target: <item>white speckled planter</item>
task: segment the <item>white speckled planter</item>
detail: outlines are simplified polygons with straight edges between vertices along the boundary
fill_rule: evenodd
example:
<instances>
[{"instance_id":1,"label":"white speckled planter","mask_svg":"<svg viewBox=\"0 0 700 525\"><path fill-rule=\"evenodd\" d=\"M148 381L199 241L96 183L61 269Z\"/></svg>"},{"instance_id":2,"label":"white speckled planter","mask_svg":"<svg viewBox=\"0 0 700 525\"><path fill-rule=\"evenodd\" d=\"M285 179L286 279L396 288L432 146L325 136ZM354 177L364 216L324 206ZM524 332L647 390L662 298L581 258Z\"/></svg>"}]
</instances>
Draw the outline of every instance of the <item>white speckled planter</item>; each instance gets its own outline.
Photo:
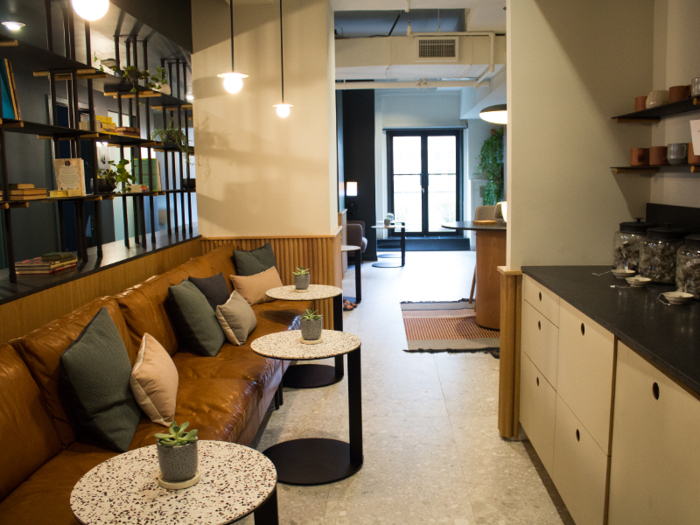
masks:
<instances>
[{"instance_id":1,"label":"white speckled planter","mask_svg":"<svg viewBox=\"0 0 700 525\"><path fill-rule=\"evenodd\" d=\"M190 444L172 447L163 446L158 441L157 446L159 464L163 479L172 482L176 482L188 480L194 477L197 471L198 463L198 456L197 441Z\"/></svg>"},{"instance_id":2,"label":"white speckled planter","mask_svg":"<svg viewBox=\"0 0 700 525\"><path fill-rule=\"evenodd\" d=\"M307 290L310 285L310 274L305 274L301 275L294 275L295 285L296 290Z\"/></svg>"},{"instance_id":3,"label":"white speckled planter","mask_svg":"<svg viewBox=\"0 0 700 525\"><path fill-rule=\"evenodd\" d=\"M323 320L321 316L321 318L314 320L304 319L302 318L300 322L300 326L302 338L308 341L313 341L317 340L321 337L322 331Z\"/></svg>"}]
</instances>

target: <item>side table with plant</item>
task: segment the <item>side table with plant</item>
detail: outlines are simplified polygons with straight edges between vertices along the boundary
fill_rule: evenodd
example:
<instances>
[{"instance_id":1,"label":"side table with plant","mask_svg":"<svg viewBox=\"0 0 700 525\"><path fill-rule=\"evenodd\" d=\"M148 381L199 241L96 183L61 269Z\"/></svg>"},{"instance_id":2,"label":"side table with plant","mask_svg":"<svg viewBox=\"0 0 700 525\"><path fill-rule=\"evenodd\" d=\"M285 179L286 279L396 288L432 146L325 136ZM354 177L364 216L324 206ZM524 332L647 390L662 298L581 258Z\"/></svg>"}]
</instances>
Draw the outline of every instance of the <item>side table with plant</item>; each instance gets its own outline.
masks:
<instances>
[{"instance_id":1,"label":"side table with plant","mask_svg":"<svg viewBox=\"0 0 700 525\"><path fill-rule=\"evenodd\" d=\"M179 425L173 420L168 433L158 433L153 435L157 440L157 448L159 464L163 480L167 482L182 482L193 479L197 473L198 462L197 445L197 430L193 429L186 433L185 432L189 426L189 421Z\"/></svg>"},{"instance_id":2,"label":"side table with plant","mask_svg":"<svg viewBox=\"0 0 700 525\"><path fill-rule=\"evenodd\" d=\"M301 291L305 291L309 289L310 283L310 270L299 267L293 272L295 283L295 289Z\"/></svg>"},{"instance_id":3,"label":"side table with plant","mask_svg":"<svg viewBox=\"0 0 700 525\"><path fill-rule=\"evenodd\" d=\"M305 341L316 341L321 338L323 322L322 321L322 315L319 315L316 310L307 309L305 313L301 317L300 326L302 339Z\"/></svg>"}]
</instances>

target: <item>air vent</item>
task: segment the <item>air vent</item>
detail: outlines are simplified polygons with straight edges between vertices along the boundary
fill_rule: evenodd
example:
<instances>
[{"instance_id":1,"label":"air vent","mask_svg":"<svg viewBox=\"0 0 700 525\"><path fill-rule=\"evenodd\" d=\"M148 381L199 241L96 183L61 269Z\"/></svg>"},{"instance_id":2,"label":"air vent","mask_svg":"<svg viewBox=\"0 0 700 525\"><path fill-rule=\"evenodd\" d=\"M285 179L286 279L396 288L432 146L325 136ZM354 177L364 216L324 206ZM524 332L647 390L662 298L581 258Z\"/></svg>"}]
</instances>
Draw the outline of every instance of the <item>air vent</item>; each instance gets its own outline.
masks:
<instances>
[{"instance_id":1,"label":"air vent","mask_svg":"<svg viewBox=\"0 0 700 525\"><path fill-rule=\"evenodd\" d=\"M452 62L458 60L458 49L457 38L417 38L417 56L416 61L427 62Z\"/></svg>"}]
</instances>

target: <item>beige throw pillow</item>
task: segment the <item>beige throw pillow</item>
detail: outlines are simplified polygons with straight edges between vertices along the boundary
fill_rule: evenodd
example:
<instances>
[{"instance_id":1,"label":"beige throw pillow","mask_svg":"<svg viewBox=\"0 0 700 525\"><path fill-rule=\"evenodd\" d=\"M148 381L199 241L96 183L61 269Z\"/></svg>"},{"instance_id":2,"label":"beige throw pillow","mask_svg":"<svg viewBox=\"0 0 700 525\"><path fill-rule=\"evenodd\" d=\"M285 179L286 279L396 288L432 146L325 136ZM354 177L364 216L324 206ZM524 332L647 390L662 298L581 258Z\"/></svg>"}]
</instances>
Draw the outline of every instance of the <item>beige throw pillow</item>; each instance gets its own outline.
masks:
<instances>
[{"instance_id":1,"label":"beige throw pillow","mask_svg":"<svg viewBox=\"0 0 700 525\"><path fill-rule=\"evenodd\" d=\"M230 275L230 277L233 283L235 290L243 296L250 305L258 304L274 300L266 295L266 291L275 288L284 286L275 267L272 267L262 272L251 276Z\"/></svg>"},{"instance_id":2,"label":"beige throw pillow","mask_svg":"<svg viewBox=\"0 0 700 525\"><path fill-rule=\"evenodd\" d=\"M250 333L254 330L257 325L257 319L255 314L251 307L242 295L235 290L226 303L216 307L216 317L227 339L231 344L238 345L244 345Z\"/></svg>"},{"instance_id":3,"label":"beige throw pillow","mask_svg":"<svg viewBox=\"0 0 700 525\"><path fill-rule=\"evenodd\" d=\"M152 422L168 427L174 418L179 380L177 369L171 357L158 341L151 334L145 333L142 340L135 364L132 370L130 381L131 388L136 401Z\"/></svg>"}]
</instances>

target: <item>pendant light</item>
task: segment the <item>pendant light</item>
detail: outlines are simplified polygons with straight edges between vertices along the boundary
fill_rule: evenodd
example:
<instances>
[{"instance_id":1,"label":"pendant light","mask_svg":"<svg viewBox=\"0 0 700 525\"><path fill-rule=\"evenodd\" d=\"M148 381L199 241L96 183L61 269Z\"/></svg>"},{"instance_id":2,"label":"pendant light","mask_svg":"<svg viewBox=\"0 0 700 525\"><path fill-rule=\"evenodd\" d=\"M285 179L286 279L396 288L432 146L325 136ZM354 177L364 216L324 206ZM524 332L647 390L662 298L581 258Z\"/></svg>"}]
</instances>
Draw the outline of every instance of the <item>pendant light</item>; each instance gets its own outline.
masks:
<instances>
[{"instance_id":1,"label":"pendant light","mask_svg":"<svg viewBox=\"0 0 700 525\"><path fill-rule=\"evenodd\" d=\"M508 120L507 113L507 104L501 104L499 105L491 106L484 109L480 111L479 115L481 119L485 121L490 123L503 125L507 125Z\"/></svg>"},{"instance_id":2,"label":"pendant light","mask_svg":"<svg viewBox=\"0 0 700 525\"><path fill-rule=\"evenodd\" d=\"M281 118L285 118L289 116L292 105L285 103L284 94L284 72L283 49L283 36L282 13L282 0L279 1L280 9L280 31L281 53L281 87L282 103L272 106L276 108L277 115Z\"/></svg>"},{"instance_id":3,"label":"pendant light","mask_svg":"<svg viewBox=\"0 0 700 525\"><path fill-rule=\"evenodd\" d=\"M110 4L109 0L72 0L72 4L73 8L78 15L84 19L90 21L95 21L103 17L107 13Z\"/></svg>"},{"instance_id":4,"label":"pendant light","mask_svg":"<svg viewBox=\"0 0 700 525\"><path fill-rule=\"evenodd\" d=\"M248 75L241 73L235 71L234 62L234 34L233 11L233 0L229 0L230 8L231 45L231 60L232 66L230 72L226 72L218 75L218 77L224 79L224 87L226 91L232 94L238 93L243 87L243 79L248 77Z\"/></svg>"}]
</instances>

